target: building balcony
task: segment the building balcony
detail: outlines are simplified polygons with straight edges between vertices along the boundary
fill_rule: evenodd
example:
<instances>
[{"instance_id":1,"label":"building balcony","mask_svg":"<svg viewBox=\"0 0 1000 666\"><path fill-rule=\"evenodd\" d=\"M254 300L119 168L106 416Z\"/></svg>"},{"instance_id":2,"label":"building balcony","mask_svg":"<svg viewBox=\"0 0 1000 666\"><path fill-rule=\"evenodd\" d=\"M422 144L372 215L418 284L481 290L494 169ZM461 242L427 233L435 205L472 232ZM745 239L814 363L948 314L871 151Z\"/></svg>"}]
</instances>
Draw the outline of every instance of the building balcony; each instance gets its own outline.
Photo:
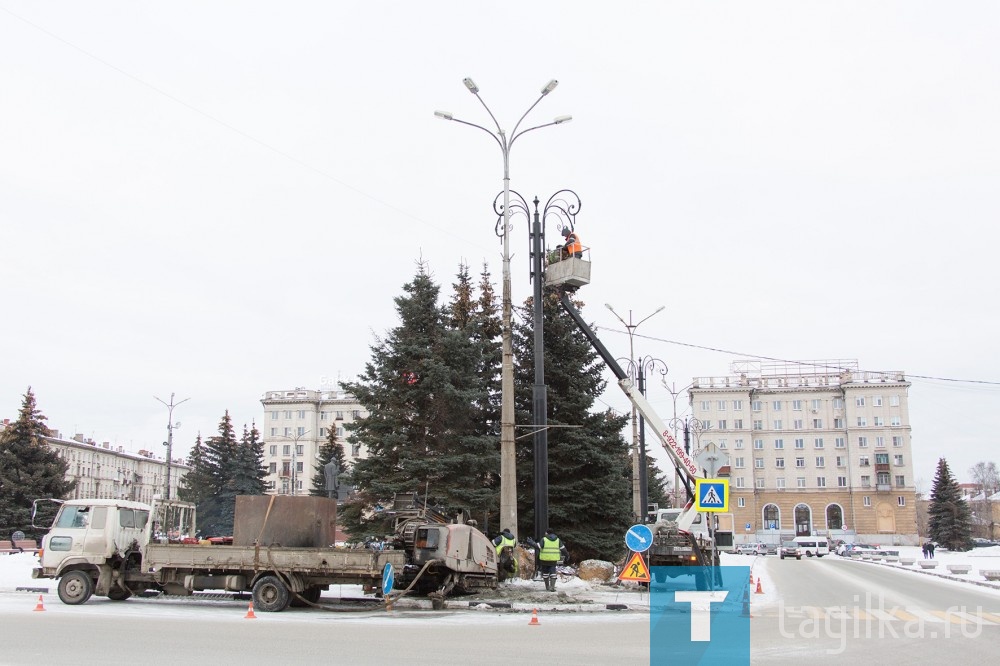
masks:
<instances>
[{"instance_id":1,"label":"building balcony","mask_svg":"<svg viewBox=\"0 0 1000 666\"><path fill-rule=\"evenodd\" d=\"M876 492L882 493L886 493L891 492L892 488L891 484L876 484Z\"/></svg>"}]
</instances>

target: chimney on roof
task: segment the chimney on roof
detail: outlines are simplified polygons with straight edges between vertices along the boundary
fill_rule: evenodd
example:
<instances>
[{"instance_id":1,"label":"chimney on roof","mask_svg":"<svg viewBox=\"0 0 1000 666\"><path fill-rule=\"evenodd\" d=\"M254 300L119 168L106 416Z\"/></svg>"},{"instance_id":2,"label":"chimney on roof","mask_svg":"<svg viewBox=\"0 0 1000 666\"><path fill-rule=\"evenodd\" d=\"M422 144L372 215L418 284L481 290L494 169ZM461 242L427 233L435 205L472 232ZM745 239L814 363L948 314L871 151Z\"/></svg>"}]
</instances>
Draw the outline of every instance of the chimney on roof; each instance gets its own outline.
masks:
<instances>
[{"instance_id":1,"label":"chimney on roof","mask_svg":"<svg viewBox=\"0 0 1000 666\"><path fill-rule=\"evenodd\" d=\"M80 443L84 443L85 439L83 434L81 433L76 433L71 439Z\"/></svg>"}]
</instances>

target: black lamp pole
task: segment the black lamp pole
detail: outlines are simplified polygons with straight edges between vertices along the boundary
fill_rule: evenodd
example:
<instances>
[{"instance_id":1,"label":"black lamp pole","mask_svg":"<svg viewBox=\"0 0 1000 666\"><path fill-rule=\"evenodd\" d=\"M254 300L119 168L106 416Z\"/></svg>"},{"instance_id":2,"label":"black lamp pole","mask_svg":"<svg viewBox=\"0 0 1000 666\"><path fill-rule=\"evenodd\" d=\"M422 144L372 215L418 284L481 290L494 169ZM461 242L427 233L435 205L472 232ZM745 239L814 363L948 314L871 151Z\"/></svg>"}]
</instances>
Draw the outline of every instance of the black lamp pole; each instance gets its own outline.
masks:
<instances>
[{"instance_id":1,"label":"black lamp pole","mask_svg":"<svg viewBox=\"0 0 1000 666\"><path fill-rule=\"evenodd\" d=\"M648 477L644 430L644 417L640 412L639 417L640 473L639 486L641 507L644 512L648 511ZM661 374L665 377L668 372L668 368L662 360L648 356L638 360L638 390L645 397L645 373L655 371L657 363L662 366ZM647 514L641 517L642 522L646 522Z\"/></svg>"}]
</instances>

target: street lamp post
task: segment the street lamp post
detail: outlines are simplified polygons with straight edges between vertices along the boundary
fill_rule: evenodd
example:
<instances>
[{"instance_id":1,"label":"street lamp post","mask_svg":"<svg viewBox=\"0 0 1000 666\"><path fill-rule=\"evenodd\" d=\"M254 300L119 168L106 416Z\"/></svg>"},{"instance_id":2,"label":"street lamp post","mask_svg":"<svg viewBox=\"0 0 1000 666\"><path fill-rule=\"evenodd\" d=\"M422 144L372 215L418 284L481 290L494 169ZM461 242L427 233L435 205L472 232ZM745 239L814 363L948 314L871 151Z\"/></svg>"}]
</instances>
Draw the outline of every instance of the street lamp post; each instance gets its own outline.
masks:
<instances>
[{"instance_id":1,"label":"street lamp post","mask_svg":"<svg viewBox=\"0 0 1000 666\"><path fill-rule=\"evenodd\" d=\"M571 120L571 116L558 116L551 122L517 131L521 124L538 103L559 84L554 78L542 88L540 95L521 117L509 135L499 124L495 116L479 94L479 88L470 77L462 81L466 87L479 101L486 110L496 127L496 133L480 125L456 118L449 112L436 110L434 116L480 129L490 135L497 143L501 150L503 158L503 190L504 194L502 240L503 283L502 294L502 356L501 379L501 489L500 529L508 528L517 534L516 478L513 388L513 368L510 260L509 245L510 217L510 186L509 165L511 148L516 139L528 132L552 125L562 124Z\"/></svg>"},{"instance_id":2,"label":"street lamp post","mask_svg":"<svg viewBox=\"0 0 1000 666\"><path fill-rule=\"evenodd\" d=\"M168 439L165 444L167 448L166 463L166 481L165 500L171 499L171 480L172 458L172 442L173 430L181 425L173 422L172 413L174 408L191 398L186 398L174 404L174 398L175 394L172 391L170 399L170 404L155 396L153 397L168 408L168 422L167 426L168 432Z\"/></svg>"},{"instance_id":3,"label":"street lamp post","mask_svg":"<svg viewBox=\"0 0 1000 666\"><path fill-rule=\"evenodd\" d=\"M646 507L641 502L640 477L644 476L640 472L639 437L637 410L633 404L632 413L632 430L633 434L632 443L633 489L633 510L637 520L641 520L646 515ZM630 366L634 369L638 368L634 353L634 331L644 322L665 309L665 306L661 306L652 313L636 323L632 322L632 313L630 309L628 323L618 314L610 304L604 305L622 324L628 333L630 347L629 360Z\"/></svg>"},{"instance_id":4,"label":"street lamp post","mask_svg":"<svg viewBox=\"0 0 1000 666\"><path fill-rule=\"evenodd\" d=\"M644 429L644 418L640 413L639 418L639 455L640 477L639 481L640 505L645 513L648 509L648 486L646 453ZM657 370L657 364L663 367L659 370L664 382L669 369L662 360L650 356L646 356L639 359L637 364L638 376L638 390L645 397L645 376L647 372L651 373ZM642 522L645 522L646 512L642 517Z\"/></svg>"}]
</instances>

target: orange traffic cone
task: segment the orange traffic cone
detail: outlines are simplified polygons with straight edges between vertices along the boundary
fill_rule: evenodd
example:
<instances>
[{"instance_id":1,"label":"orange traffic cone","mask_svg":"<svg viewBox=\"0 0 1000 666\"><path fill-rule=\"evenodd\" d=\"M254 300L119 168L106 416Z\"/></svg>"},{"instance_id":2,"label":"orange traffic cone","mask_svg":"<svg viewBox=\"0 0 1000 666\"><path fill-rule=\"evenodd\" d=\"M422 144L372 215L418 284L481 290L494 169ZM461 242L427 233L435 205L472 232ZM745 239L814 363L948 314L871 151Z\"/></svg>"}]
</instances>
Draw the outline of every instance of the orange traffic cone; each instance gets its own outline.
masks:
<instances>
[{"instance_id":1,"label":"orange traffic cone","mask_svg":"<svg viewBox=\"0 0 1000 666\"><path fill-rule=\"evenodd\" d=\"M537 615L537 609L533 609L532 617L529 623L529 626L535 626L540 625Z\"/></svg>"},{"instance_id":2,"label":"orange traffic cone","mask_svg":"<svg viewBox=\"0 0 1000 666\"><path fill-rule=\"evenodd\" d=\"M749 582L752 587L754 583L754 579L752 573L751 573L749 577Z\"/></svg>"},{"instance_id":3,"label":"orange traffic cone","mask_svg":"<svg viewBox=\"0 0 1000 666\"><path fill-rule=\"evenodd\" d=\"M248 610L246 616L245 614L244 619L256 619L256 615L254 613L252 600L248 606Z\"/></svg>"},{"instance_id":4,"label":"orange traffic cone","mask_svg":"<svg viewBox=\"0 0 1000 666\"><path fill-rule=\"evenodd\" d=\"M35 608L32 610L37 611L45 611L46 609L44 608L42 595L39 595L38 601Z\"/></svg>"},{"instance_id":5,"label":"orange traffic cone","mask_svg":"<svg viewBox=\"0 0 1000 666\"><path fill-rule=\"evenodd\" d=\"M760 579L758 577L755 593L758 594L763 594L763 592Z\"/></svg>"}]
</instances>

